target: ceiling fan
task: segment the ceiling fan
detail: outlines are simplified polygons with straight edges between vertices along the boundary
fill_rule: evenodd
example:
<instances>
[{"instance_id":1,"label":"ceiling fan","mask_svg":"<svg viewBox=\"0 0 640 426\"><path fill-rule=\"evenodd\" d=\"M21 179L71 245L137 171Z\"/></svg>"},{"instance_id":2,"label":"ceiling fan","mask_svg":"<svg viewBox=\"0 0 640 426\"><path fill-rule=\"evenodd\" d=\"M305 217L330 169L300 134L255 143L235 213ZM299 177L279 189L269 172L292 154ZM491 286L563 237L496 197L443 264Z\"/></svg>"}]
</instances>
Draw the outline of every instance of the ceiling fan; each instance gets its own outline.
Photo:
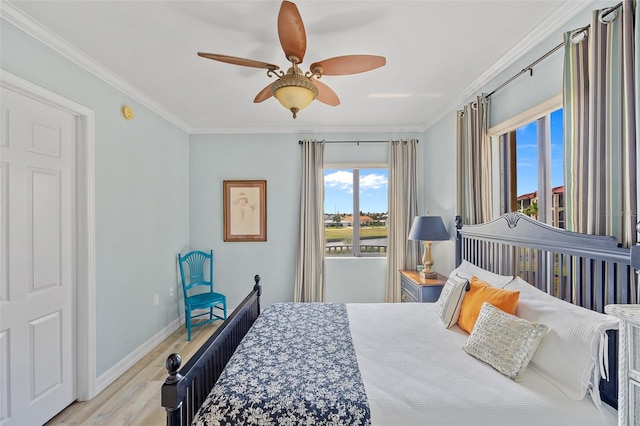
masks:
<instances>
[{"instance_id":1,"label":"ceiling fan","mask_svg":"<svg viewBox=\"0 0 640 426\"><path fill-rule=\"evenodd\" d=\"M198 56L218 61L242 66L267 69L267 76L279 78L259 92L254 99L254 103L259 103L273 96L286 108L292 112L295 120L298 112L307 106L315 99L328 105L335 106L339 105L340 100L333 90L318 80L324 75L349 75L369 71L383 66L387 63L385 57L372 55L351 55L335 57L312 63L307 72L303 73L299 66L303 61L306 50L306 35L303 22L297 7L294 3L284 0L281 5L278 17L278 31L280 42L287 59L292 65L286 73L276 65L254 60L219 54L198 52Z\"/></svg>"}]
</instances>

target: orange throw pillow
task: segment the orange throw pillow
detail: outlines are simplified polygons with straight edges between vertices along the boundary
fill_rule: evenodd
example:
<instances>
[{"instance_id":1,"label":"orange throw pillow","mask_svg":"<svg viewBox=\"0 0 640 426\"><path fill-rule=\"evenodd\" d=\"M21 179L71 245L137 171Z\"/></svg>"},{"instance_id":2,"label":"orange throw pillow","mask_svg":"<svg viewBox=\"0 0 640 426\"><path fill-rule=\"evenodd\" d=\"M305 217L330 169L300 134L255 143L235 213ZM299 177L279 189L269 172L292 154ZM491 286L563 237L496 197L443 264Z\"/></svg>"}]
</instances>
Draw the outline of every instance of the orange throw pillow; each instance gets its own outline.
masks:
<instances>
[{"instance_id":1,"label":"orange throw pillow","mask_svg":"<svg viewBox=\"0 0 640 426\"><path fill-rule=\"evenodd\" d=\"M488 283L474 276L470 279L470 289L465 296L462 303L458 323L459 327L470 334L472 331L480 312L482 305L485 301L507 313L515 315L520 292L500 289L492 286Z\"/></svg>"}]
</instances>

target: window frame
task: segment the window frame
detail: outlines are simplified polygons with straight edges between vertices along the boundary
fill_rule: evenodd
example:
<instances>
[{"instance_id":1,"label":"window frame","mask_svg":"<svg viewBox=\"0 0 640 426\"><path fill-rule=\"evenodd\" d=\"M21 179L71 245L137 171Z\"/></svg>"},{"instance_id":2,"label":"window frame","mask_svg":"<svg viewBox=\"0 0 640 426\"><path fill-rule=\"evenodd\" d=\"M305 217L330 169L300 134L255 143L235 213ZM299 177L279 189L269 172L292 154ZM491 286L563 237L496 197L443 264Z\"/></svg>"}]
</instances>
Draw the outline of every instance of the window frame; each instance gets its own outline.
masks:
<instances>
[{"instance_id":1,"label":"window frame","mask_svg":"<svg viewBox=\"0 0 640 426\"><path fill-rule=\"evenodd\" d=\"M360 170L365 169L386 169L388 178L388 163L337 163L333 162L323 164L323 179L325 170L341 170L348 169L352 171L353 175L353 183L352 181L353 194L358 194L358 197L352 196L353 209L352 216L353 218L353 241L360 241L360 222L359 218L360 210ZM360 244L353 244L353 252L350 256L328 255L325 250L324 259L349 258L360 258L364 257L371 258L387 258L387 250L382 253L364 253L360 251ZM387 216L389 209L389 201L387 195ZM326 199L326 190L325 197ZM324 190L324 182L323 187Z\"/></svg>"},{"instance_id":2,"label":"window frame","mask_svg":"<svg viewBox=\"0 0 640 426\"><path fill-rule=\"evenodd\" d=\"M537 139L538 153L537 157L538 169L538 220L551 225L554 217L552 210L553 200L551 176L551 130L550 115L556 111L564 108L562 93L527 110L489 129L487 134L491 139L492 150L495 148L494 161L498 163L499 179L494 181L493 195L494 203L494 210L500 214L517 210L516 166L515 155L516 142L515 133L517 129L533 122L537 122Z\"/></svg>"}]
</instances>

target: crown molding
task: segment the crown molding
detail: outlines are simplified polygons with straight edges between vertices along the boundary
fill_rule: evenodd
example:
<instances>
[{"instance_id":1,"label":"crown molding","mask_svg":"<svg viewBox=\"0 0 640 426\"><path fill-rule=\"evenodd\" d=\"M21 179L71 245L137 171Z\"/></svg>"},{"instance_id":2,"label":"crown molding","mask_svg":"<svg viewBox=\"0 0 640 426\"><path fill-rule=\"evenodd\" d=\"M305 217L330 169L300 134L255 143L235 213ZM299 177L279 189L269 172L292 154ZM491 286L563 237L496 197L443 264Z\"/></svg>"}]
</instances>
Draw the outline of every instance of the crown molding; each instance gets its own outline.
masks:
<instances>
[{"instance_id":1,"label":"crown molding","mask_svg":"<svg viewBox=\"0 0 640 426\"><path fill-rule=\"evenodd\" d=\"M563 1L545 22L534 29L527 37L522 40L474 81L449 100L439 114L431 116L421 124L405 127L381 126L353 126L326 128L328 127L300 129L273 127L239 128L235 127L193 128L186 122L165 109L161 105L54 33L47 29L10 3L4 0L0 0L0 18L14 25L19 29L141 104L184 131L189 134L231 134L284 133L288 134L312 131L325 133L338 132L352 133L367 132L381 133L396 132L408 133L424 132L465 103L510 66L556 32L571 19L596 0L572 1Z\"/></svg>"},{"instance_id":2,"label":"crown molding","mask_svg":"<svg viewBox=\"0 0 640 426\"><path fill-rule=\"evenodd\" d=\"M151 98L85 54L77 48L46 28L6 0L0 0L0 18L11 24L72 62L86 70L90 73L131 98L187 133L191 131L190 125L167 110Z\"/></svg>"},{"instance_id":3,"label":"crown molding","mask_svg":"<svg viewBox=\"0 0 640 426\"><path fill-rule=\"evenodd\" d=\"M456 96L451 99L445 107L441 109L442 113L429 118L420 127L425 131L437 123L451 112L457 109L476 95L488 84L501 73L545 40L549 38L562 28L567 22L581 12L596 0L585 0L583 1L563 1L548 19L534 29L499 60L497 61L479 77L464 89Z\"/></svg>"},{"instance_id":4,"label":"crown molding","mask_svg":"<svg viewBox=\"0 0 640 426\"><path fill-rule=\"evenodd\" d=\"M383 133L387 134L422 133L423 131L420 126L407 126L403 127L393 126L310 126L297 128L287 127L245 127L241 128L235 127L191 128L190 134L194 135L213 134L302 134L357 133Z\"/></svg>"}]
</instances>

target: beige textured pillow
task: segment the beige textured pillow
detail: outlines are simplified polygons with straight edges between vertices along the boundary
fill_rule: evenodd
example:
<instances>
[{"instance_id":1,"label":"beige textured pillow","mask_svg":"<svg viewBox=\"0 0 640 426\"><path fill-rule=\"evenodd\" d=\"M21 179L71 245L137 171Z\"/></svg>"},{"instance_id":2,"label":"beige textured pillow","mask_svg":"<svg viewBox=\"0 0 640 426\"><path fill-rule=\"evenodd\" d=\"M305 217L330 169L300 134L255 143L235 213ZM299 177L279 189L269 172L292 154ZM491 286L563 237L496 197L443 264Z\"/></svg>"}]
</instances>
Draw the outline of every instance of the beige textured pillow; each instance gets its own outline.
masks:
<instances>
[{"instance_id":1,"label":"beige textured pillow","mask_svg":"<svg viewBox=\"0 0 640 426\"><path fill-rule=\"evenodd\" d=\"M463 299L468 288L468 280L460 277L453 273L452 273L445 284L438 299L435 303L434 307L442 322L447 329L457 323Z\"/></svg>"},{"instance_id":2,"label":"beige textured pillow","mask_svg":"<svg viewBox=\"0 0 640 426\"><path fill-rule=\"evenodd\" d=\"M490 365L504 375L514 380L518 381L530 361L542 338L549 330L548 326L528 321L502 311L485 301L475 325L463 349L467 353Z\"/></svg>"}]
</instances>

